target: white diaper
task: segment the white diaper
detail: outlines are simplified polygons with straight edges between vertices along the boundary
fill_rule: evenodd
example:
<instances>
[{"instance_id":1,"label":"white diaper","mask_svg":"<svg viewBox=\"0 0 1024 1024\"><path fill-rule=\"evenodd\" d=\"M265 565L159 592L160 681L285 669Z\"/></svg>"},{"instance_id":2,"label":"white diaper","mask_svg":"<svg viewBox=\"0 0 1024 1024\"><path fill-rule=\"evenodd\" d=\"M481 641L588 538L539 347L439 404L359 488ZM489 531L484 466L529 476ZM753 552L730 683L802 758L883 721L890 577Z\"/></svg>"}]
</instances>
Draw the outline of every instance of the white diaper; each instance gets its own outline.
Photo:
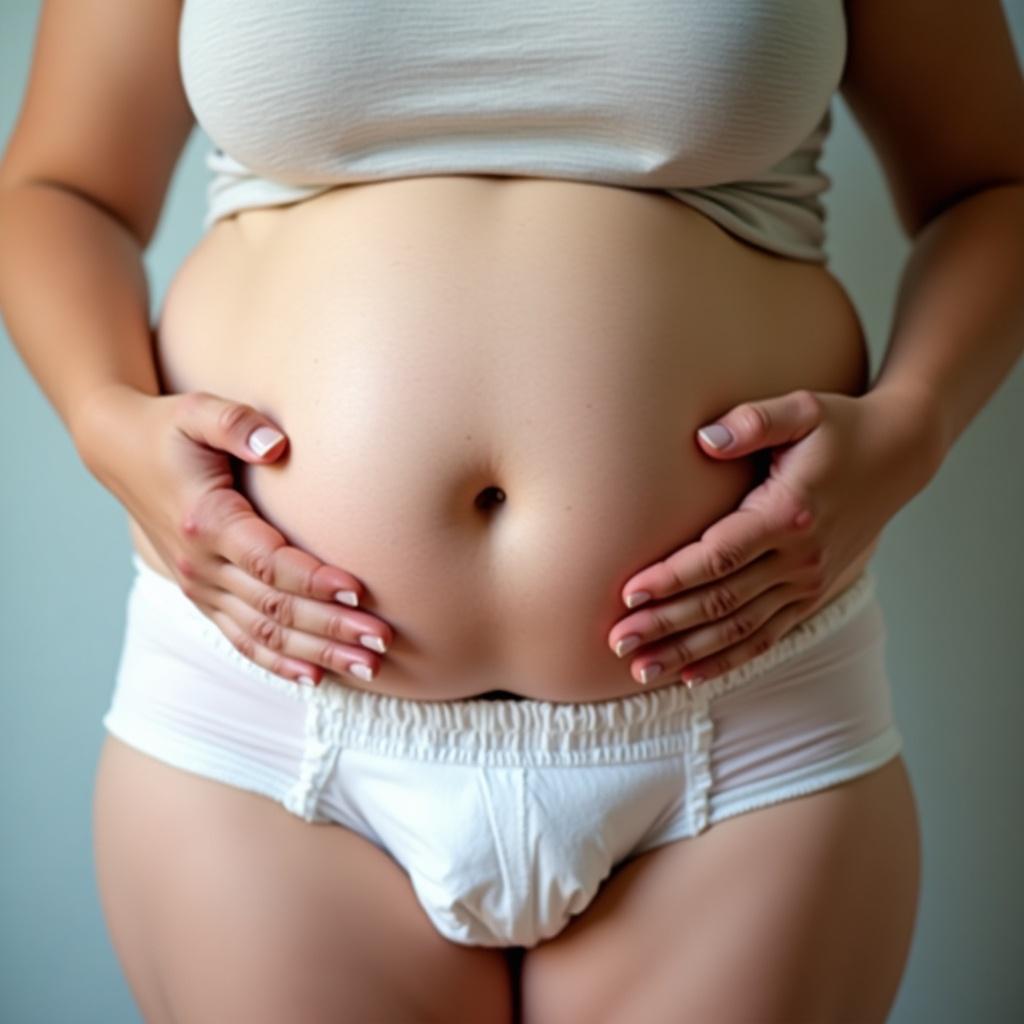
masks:
<instances>
[{"instance_id":1,"label":"white diaper","mask_svg":"<svg viewBox=\"0 0 1024 1024\"><path fill-rule=\"evenodd\" d=\"M756 659L689 691L680 683L609 701L573 704L526 700L415 701L376 694L326 680L317 688L303 687L268 672L243 657L177 587L134 555L137 574L128 598L124 644L112 702L102 724L123 742L181 769L268 796L308 822L346 826L375 843L404 869L426 914L444 937L466 945L530 947L561 932L572 916L583 911L616 865L662 844L693 837L724 818L818 790L876 769L900 753L902 739L894 724L883 654L885 626L870 572Z\"/></svg>"}]
</instances>

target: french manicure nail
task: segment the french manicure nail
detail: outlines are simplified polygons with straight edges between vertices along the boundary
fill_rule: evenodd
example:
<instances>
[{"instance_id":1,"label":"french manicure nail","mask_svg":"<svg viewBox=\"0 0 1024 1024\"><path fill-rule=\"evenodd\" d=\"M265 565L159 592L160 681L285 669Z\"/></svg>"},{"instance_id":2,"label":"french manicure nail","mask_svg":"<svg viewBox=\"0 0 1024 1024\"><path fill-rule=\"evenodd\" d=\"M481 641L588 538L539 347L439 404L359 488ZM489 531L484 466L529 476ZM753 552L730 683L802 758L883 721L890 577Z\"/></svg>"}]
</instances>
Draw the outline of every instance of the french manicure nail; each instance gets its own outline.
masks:
<instances>
[{"instance_id":1,"label":"french manicure nail","mask_svg":"<svg viewBox=\"0 0 1024 1024\"><path fill-rule=\"evenodd\" d=\"M643 668L640 673L642 685L654 680L660 673L663 666L659 663L654 663Z\"/></svg>"},{"instance_id":2,"label":"french manicure nail","mask_svg":"<svg viewBox=\"0 0 1024 1024\"><path fill-rule=\"evenodd\" d=\"M640 645L640 637L636 635L631 634L618 642L615 646L615 653L620 658Z\"/></svg>"},{"instance_id":3,"label":"french manicure nail","mask_svg":"<svg viewBox=\"0 0 1024 1024\"><path fill-rule=\"evenodd\" d=\"M270 427L262 426L253 431L249 436L247 442L250 449L259 456L264 455L284 439L284 435Z\"/></svg>"},{"instance_id":4,"label":"french manicure nail","mask_svg":"<svg viewBox=\"0 0 1024 1024\"><path fill-rule=\"evenodd\" d=\"M700 429L698 433L706 443L717 449L724 448L734 441L734 437L732 433L728 428L721 424L717 423Z\"/></svg>"},{"instance_id":5,"label":"french manicure nail","mask_svg":"<svg viewBox=\"0 0 1024 1024\"><path fill-rule=\"evenodd\" d=\"M358 607L358 598L355 592L348 590L339 590L332 595L337 602L343 603L352 607Z\"/></svg>"},{"instance_id":6,"label":"french manicure nail","mask_svg":"<svg viewBox=\"0 0 1024 1024\"><path fill-rule=\"evenodd\" d=\"M386 652L387 649L382 639L374 635L359 635L359 641L363 646L382 654Z\"/></svg>"},{"instance_id":7,"label":"french manicure nail","mask_svg":"<svg viewBox=\"0 0 1024 1024\"><path fill-rule=\"evenodd\" d=\"M351 673L367 682L373 681L373 672L368 666L360 662L350 664L349 669Z\"/></svg>"}]
</instances>

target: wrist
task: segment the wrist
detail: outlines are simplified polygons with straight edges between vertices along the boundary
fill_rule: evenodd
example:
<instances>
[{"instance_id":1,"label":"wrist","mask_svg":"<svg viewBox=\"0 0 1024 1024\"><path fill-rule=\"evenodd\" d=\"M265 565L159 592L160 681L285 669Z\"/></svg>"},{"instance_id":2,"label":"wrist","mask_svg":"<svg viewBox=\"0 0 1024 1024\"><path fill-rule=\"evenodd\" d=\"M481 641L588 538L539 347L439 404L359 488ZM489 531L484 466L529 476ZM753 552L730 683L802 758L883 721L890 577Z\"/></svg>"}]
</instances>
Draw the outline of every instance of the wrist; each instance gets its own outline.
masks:
<instances>
[{"instance_id":1,"label":"wrist","mask_svg":"<svg viewBox=\"0 0 1024 1024\"><path fill-rule=\"evenodd\" d=\"M86 467L103 483L100 467L100 453L109 447L112 439L130 437L131 425L145 401L153 396L130 385L119 382L95 387L82 398L68 415L68 428L75 448Z\"/></svg>"},{"instance_id":2,"label":"wrist","mask_svg":"<svg viewBox=\"0 0 1024 1024\"><path fill-rule=\"evenodd\" d=\"M862 396L886 422L886 428L893 438L895 447L900 453L916 492L923 489L938 472L950 447L945 422L937 395L922 386L879 382Z\"/></svg>"}]
</instances>

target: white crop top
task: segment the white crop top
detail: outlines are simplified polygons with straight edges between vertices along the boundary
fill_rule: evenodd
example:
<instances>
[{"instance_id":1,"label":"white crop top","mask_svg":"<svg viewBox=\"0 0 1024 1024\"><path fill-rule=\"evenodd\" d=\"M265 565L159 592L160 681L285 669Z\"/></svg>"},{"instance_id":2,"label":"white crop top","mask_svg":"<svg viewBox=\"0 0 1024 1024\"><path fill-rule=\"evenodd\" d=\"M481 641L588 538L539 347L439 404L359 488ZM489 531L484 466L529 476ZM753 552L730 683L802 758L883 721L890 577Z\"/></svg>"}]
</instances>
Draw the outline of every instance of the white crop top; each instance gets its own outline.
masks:
<instances>
[{"instance_id":1,"label":"white crop top","mask_svg":"<svg viewBox=\"0 0 1024 1024\"><path fill-rule=\"evenodd\" d=\"M845 63L847 38L842 0L184 0L179 35L182 80L196 119L213 144L205 159L211 173L204 227L240 209L298 202L340 185L424 175L472 173L567 179L662 191L697 209L738 238L786 257L826 263L824 194L832 180L817 167L831 124L831 102Z\"/></svg>"}]
</instances>

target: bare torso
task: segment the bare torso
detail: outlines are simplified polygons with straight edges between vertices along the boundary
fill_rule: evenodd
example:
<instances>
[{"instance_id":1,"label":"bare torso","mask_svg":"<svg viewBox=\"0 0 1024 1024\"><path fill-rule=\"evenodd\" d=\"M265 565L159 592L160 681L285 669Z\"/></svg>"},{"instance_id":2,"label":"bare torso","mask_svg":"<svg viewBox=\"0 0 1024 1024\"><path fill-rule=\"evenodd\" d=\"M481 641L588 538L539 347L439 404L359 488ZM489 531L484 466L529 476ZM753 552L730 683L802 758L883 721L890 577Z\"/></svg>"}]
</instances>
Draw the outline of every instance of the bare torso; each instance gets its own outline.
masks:
<instances>
[{"instance_id":1,"label":"bare torso","mask_svg":"<svg viewBox=\"0 0 1024 1024\"><path fill-rule=\"evenodd\" d=\"M802 388L859 394L867 387L867 353L860 321L841 284L822 266L779 257L739 241L695 210L665 194L566 181L459 175L415 178L340 188L295 206L249 210L214 225L182 265L167 294L155 331L166 391L204 390L251 404L276 420L289 435L290 451L276 464L244 468L241 485L259 512L293 543L357 575L368 589L363 608L392 624L396 638L372 684L345 676L345 685L412 699L459 699L498 690L551 701L598 701L639 692L638 685L606 644L610 627L627 613L618 592L629 576L691 540L734 507L758 478L752 458L717 463L697 448L695 430L739 402ZM171 575L134 523L135 546L154 568Z\"/></svg>"}]
</instances>

